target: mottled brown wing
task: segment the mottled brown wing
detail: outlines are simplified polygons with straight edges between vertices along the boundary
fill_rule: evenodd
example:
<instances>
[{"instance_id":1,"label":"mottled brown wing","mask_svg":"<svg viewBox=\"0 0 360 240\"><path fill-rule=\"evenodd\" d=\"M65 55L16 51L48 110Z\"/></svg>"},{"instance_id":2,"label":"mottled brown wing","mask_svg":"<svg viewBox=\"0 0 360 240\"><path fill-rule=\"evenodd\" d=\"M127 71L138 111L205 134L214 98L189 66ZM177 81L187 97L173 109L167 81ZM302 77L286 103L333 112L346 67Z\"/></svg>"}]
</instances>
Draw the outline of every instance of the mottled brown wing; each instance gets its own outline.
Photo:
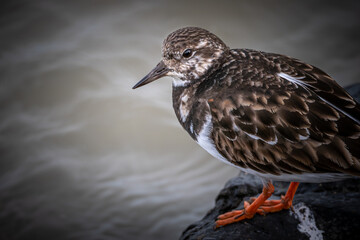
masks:
<instances>
[{"instance_id":1,"label":"mottled brown wing","mask_svg":"<svg viewBox=\"0 0 360 240\"><path fill-rule=\"evenodd\" d=\"M319 97L328 104L340 111L346 114L360 125L360 107L358 103L330 76L320 69L309 64L304 63L297 59L275 54L266 54L271 59L279 57L283 63L281 64L286 64L289 66L284 69L279 68L283 72L291 76L297 77L302 84L309 89L313 91Z\"/></svg>"},{"instance_id":2,"label":"mottled brown wing","mask_svg":"<svg viewBox=\"0 0 360 240\"><path fill-rule=\"evenodd\" d=\"M259 172L277 175L284 173L324 172L339 172L360 175L360 127L358 123L360 109L358 104L330 77L320 70L312 66L284 56L274 55L267 56L276 68L257 66L257 73L246 71L258 63L242 63L242 70L235 74L227 88L220 86L223 90L215 97L217 101L209 100L209 104L213 120L213 138L218 151L231 162L243 168L250 168ZM293 77L295 81L290 81L282 76Z\"/></svg>"}]
</instances>

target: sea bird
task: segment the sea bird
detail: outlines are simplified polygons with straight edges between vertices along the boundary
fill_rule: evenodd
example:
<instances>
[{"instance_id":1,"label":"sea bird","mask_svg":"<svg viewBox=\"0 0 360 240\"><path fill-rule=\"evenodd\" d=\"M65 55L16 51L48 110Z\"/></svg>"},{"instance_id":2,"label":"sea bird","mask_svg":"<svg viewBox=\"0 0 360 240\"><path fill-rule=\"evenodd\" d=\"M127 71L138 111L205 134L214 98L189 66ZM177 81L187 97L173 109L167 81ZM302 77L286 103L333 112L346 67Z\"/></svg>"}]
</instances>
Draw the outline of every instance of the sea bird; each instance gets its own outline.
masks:
<instances>
[{"instance_id":1,"label":"sea bird","mask_svg":"<svg viewBox=\"0 0 360 240\"><path fill-rule=\"evenodd\" d=\"M231 211L217 217L215 228L253 217L256 213L261 215L291 208L293 199L300 182L329 182L360 175L360 108L358 103L330 76L318 68L294 58L283 55L248 49L230 49L219 37L204 29L196 27L186 27L177 30L168 35L162 44L162 59L155 68L133 87L134 89L166 76L173 77L172 88L173 107L181 125L198 144L214 157L243 171L261 177L263 184L262 193L256 198L244 202L244 209ZM274 192L273 180L291 182L286 194L278 200L267 200Z\"/></svg>"}]
</instances>

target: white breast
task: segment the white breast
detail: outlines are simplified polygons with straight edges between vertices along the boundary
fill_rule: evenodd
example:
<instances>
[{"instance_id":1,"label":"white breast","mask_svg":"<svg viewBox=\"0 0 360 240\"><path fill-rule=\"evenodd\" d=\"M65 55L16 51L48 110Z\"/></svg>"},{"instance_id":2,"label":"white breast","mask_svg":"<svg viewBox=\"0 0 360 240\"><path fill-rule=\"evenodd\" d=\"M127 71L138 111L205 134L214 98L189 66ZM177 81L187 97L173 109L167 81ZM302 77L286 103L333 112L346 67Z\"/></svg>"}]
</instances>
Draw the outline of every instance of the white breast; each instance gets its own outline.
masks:
<instances>
[{"instance_id":1,"label":"white breast","mask_svg":"<svg viewBox=\"0 0 360 240\"><path fill-rule=\"evenodd\" d=\"M201 130L198 135L196 140L198 144L214 157L225 163L238 168L243 169L233 164L223 157L218 151L213 141L210 137L211 132L213 127L211 114L207 114L205 120L206 118L206 120Z\"/></svg>"}]
</instances>

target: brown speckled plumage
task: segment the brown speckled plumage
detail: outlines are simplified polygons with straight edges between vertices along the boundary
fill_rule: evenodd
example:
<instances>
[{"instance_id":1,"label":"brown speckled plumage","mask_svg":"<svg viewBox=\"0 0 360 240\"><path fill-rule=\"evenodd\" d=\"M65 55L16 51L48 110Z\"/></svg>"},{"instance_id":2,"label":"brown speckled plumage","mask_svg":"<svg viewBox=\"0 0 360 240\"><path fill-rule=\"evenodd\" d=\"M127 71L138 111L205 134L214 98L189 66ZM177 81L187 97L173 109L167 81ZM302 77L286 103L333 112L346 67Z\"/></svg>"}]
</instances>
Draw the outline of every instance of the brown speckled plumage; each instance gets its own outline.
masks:
<instances>
[{"instance_id":1,"label":"brown speckled plumage","mask_svg":"<svg viewBox=\"0 0 360 240\"><path fill-rule=\"evenodd\" d=\"M327 103L330 103L359 120L359 105L329 76L315 67L285 56L249 50L231 50L226 62L232 62L221 69L218 76L209 77L207 81L214 81L208 93L204 92L195 98L208 100L209 106L213 121L213 131L212 136L218 150L223 156L234 164L260 172L277 175L285 173L322 172L340 172L359 175L360 171L359 159L360 155L360 125ZM300 86L277 75L281 72L297 78L305 83L306 87Z\"/></svg>"},{"instance_id":2,"label":"brown speckled plumage","mask_svg":"<svg viewBox=\"0 0 360 240\"><path fill-rule=\"evenodd\" d=\"M243 169L251 169L257 172L272 175L312 173L343 173L360 176L360 108L358 103L328 75L320 69L296 59L282 55L246 49L230 49L214 34L199 28L184 28L171 33L164 41L162 51L163 56L161 74L158 71L157 75L174 76L173 105L179 122L196 141L202 129L207 115L211 115L212 128L209 136L213 141L217 151L229 162ZM192 49L192 56L187 59L181 55L187 49Z\"/></svg>"},{"instance_id":3,"label":"brown speckled plumage","mask_svg":"<svg viewBox=\"0 0 360 240\"><path fill-rule=\"evenodd\" d=\"M201 28L188 27L180 29L170 34L164 41L162 51L162 61L133 88L142 86L164 76L173 76L173 106L179 122L195 141L213 156L246 172L260 176L264 183L263 193L251 204L245 201L243 210L238 210L220 215L215 226L219 227L248 218L252 218L255 213L263 214L267 212L274 212L290 208L299 182L318 182L333 181L351 176L360 176L360 106L351 96L328 75L318 68L287 56L246 49L230 49L215 35ZM280 200L267 200L275 190L270 180L292 181L285 196Z\"/></svg>"}]
</instances>

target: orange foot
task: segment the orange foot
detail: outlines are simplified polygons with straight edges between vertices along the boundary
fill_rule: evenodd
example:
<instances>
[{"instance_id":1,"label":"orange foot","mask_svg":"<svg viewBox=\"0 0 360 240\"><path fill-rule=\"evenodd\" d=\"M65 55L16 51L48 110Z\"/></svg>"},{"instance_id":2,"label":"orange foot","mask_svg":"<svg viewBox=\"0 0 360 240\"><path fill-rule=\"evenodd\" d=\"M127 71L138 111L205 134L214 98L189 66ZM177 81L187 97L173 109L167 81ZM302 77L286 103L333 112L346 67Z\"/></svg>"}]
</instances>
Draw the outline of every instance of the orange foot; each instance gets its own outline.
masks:
<instances>
[{"instance_id":1,"label":"orange foot","mask_svg":"<svg viewBox=\"0 0 360 240\"><path fill-rule=\"evenodd\" d=\"M244 209L240 210L234 210L218 216L215 227L215 229L226 225L246 219L250 219L257 213L261 215L265 215L266 213L273 212L277 212L283 209L288 209L292 206L292 202L296 191L299 184L298 182L291 182L291 183L285 196L282 196L280 200L266 200L274 193L274 187L270 181L266 186L263 187L263 190L259 197L251 199L252 203L245 201L244 204Z\"/></svg>"}]
</instances>

